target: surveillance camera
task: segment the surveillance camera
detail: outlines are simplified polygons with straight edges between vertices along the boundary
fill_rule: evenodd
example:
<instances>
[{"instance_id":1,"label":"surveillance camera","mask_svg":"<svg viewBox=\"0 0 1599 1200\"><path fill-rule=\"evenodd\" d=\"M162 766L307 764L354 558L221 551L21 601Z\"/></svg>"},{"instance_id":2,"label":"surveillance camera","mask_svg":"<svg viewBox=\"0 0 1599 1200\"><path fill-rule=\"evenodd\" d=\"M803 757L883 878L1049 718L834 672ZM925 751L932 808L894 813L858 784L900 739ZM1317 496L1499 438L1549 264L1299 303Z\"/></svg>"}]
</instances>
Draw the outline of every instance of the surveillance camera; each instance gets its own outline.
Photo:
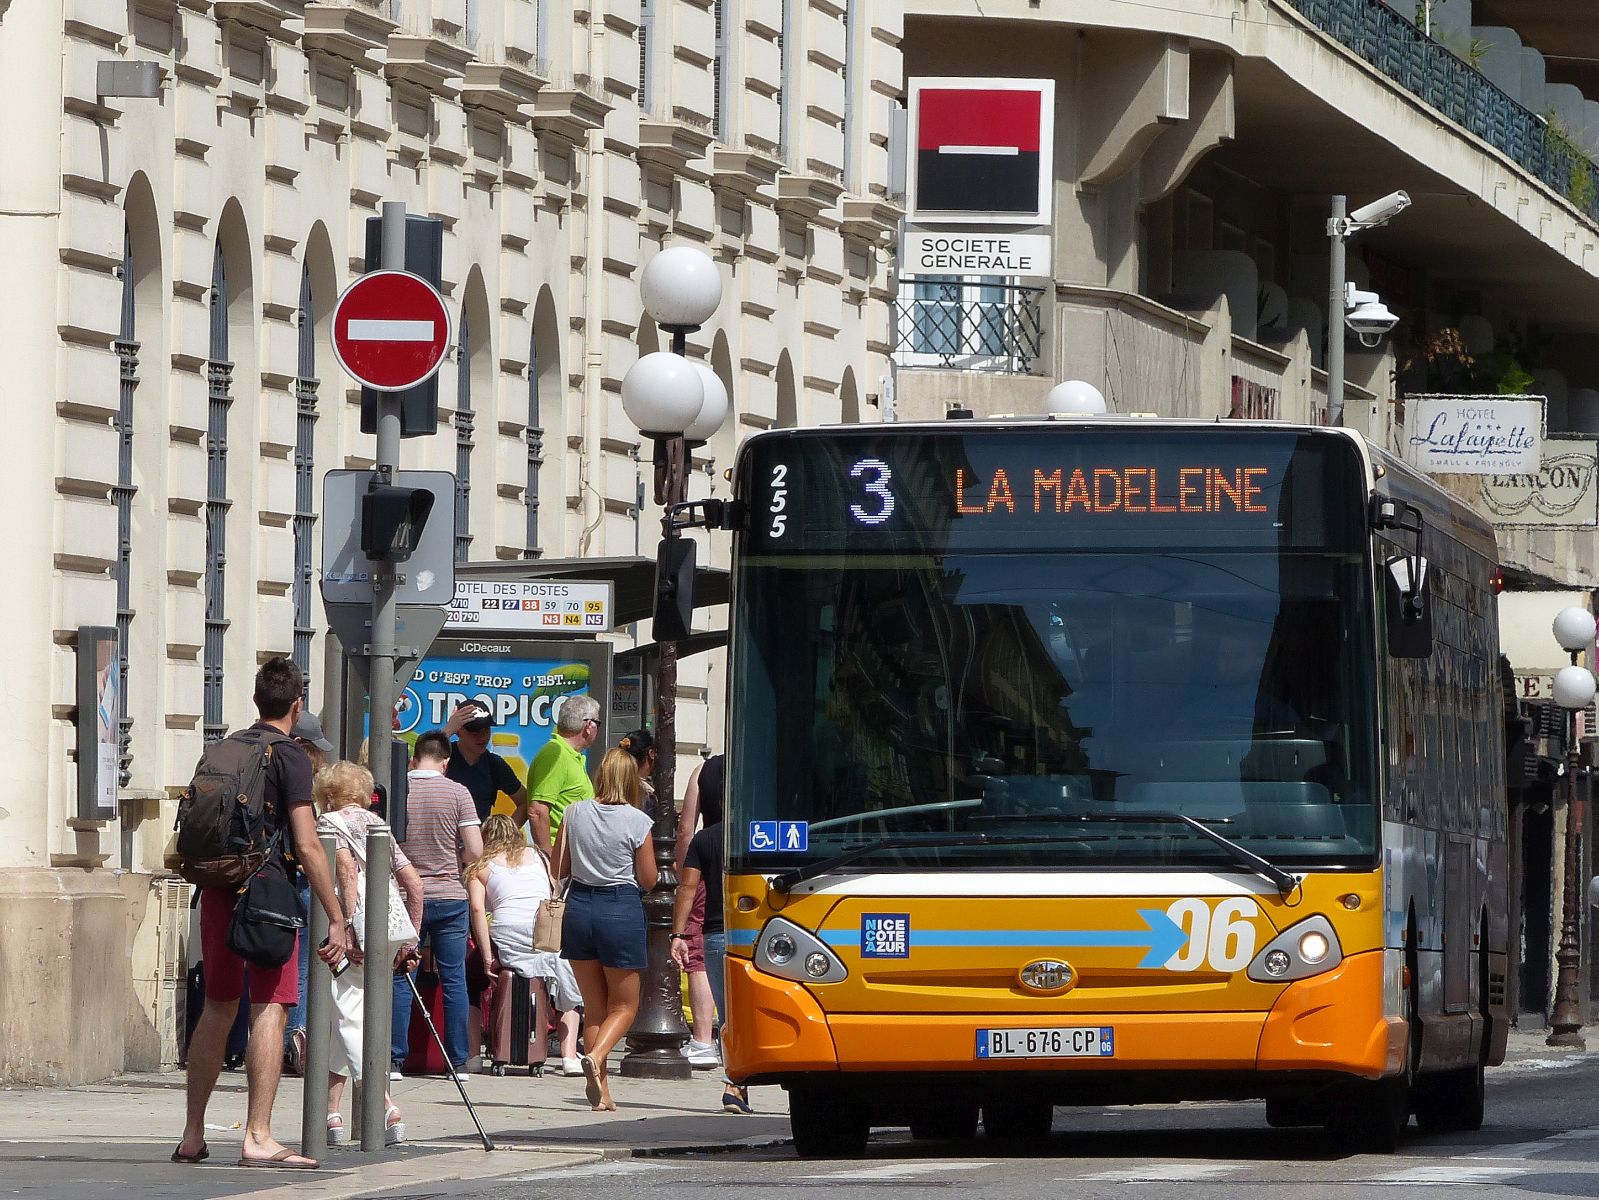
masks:
<instances>
[{"instance_id":1,"label":"surveillance camera","mask_svg":"<svg viewBox=\"0 0 1599 1200\"><path fill-rule=\"evenodd\" d=\"M1351 329L1357 333L1366 334L1370 333L1385 334L1391 331L1399 321L1399 317L1380 302L1368 302L1360 305L1346 316L1346 322Z\"/></svg>"},{"instance_id":2,"label":"surveillance camera","mask_svg":"<svg viewBox=\"0 0 1599 1200\"><path fill-rule=\"evenodd\" d=\"M1369 336L1380 337L1390 332L1398 323L1400 318L1379 301L1374 300L1361 303L1346 315L1346 323L1350 329L1362 337L1363 342Z\"/></svg>"},{"instance_id":3,"label":"surveillance camera","mask_svg":"<svg viewBox=\"0 0 1599 1200\"><path fill-rule=\"evenodd\" d=\"M1397 216L1412 204L1407 192L1400 190L1355 210L1349 214L1349 219L1355 226L1368 227L1382 225Z\"/></svg>"}]
</instances>

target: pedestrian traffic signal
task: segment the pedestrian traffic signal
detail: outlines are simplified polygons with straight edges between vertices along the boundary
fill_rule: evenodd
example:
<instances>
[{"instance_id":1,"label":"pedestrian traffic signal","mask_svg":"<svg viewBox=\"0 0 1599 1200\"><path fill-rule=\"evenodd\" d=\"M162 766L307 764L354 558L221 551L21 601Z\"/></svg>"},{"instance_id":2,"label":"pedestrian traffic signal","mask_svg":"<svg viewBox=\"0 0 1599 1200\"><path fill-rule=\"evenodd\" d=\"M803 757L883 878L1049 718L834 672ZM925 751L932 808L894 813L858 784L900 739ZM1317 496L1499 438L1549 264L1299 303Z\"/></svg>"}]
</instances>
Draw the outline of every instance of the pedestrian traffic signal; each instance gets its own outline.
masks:
<instances>
[{"instance_id":1,"label":"pedestrian traffic signal","mask_svg":"<svg viewBox=\"0 0 1599 1200\"><path fill-rule=\"evenodd\" d=\"M403 562L409 560L420 540L422 532L435 501L434 493L427 489L374 483L362 497L361 530L361 549L368 559L376 561Z\"/></svg>"},{"instance_id":2,"label":"pedestrian traffic signal","mask_svg":"<svg viewBox=\"0 0 1599 1200\"><path fill-rule=\"evenodd\" d=\"M696 543L689 538L673 537L662 539L658 550L656 584L656 601L653 619L653 632L657 642L683 640L689 636L693 609L693 583L696 564Z\"/></svg>"}]
</instances>

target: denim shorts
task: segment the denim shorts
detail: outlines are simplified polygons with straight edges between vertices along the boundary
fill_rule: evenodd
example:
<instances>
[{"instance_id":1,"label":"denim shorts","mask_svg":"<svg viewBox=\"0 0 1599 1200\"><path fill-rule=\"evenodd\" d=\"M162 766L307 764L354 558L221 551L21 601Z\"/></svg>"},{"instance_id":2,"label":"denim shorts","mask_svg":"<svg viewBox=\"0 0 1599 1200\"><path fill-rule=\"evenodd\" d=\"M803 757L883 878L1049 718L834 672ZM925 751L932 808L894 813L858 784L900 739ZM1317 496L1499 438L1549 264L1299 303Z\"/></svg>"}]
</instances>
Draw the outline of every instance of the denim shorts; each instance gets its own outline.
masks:
<instances>
[{"instance_id":1,"label":"denim shorts","mask_svg":"<svg viewBox=\"0 0 1599 1200\"><path fill-rule=\"evenodd\" d=\"M647 964L647 946L645 916L640 893L636 886L628 884L596 889L574 881L568 890L563 920L561 958L569 960L597 960L604 968L642 970Z\"/></svg>"}]
</instances>

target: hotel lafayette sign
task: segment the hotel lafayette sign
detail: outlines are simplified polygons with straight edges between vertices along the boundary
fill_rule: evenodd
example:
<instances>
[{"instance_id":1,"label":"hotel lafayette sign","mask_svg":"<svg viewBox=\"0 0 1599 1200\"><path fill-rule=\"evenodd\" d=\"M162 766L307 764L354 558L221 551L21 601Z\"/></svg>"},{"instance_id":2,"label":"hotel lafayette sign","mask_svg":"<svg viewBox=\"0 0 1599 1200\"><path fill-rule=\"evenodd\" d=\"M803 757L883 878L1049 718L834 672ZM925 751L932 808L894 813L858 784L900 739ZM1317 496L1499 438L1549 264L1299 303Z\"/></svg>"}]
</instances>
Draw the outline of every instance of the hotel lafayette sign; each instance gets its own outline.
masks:
<instances>
[{"instance_id":1,"label":"hotel lafayette sign","mask_svg":"<svg viewBox=\"0 0 1599 1200\"><path fill-rule=\"evenodd\" d=\"M1543 453L1537 472L1496 474L1483 477L1480 494L1482 506L1498 526L1599 527L1599 489L1596 485L1596 461L1599 457L1599 442L1576 439L1548 439L1543 442Z\"/></svg>"},{"instance_id":2,"label":"hotel lafayette sign","mask_svg":"<svg viewBox=\"0 0 1599 1200\"><path fill-rule=\"evenodd\" d=\"M1544 402L1542 398L1456 397L1413 397L1408 404L1404 454L1418 468L1429 473L1497 475L1536 473L1540 468Z\"/></svg>"}]
</instances>

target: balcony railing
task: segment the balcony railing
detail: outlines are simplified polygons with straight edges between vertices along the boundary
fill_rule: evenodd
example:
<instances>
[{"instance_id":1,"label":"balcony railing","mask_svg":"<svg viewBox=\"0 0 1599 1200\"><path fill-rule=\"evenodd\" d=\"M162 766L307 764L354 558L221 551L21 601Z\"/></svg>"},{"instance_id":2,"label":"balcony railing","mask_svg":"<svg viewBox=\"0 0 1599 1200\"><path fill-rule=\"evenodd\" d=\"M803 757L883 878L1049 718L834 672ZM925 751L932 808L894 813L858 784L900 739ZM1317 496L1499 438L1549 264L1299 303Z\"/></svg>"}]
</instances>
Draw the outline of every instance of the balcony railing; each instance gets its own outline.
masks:
<instances>
[{"instance_id":1,"label":"balcony railing","mask_svg":"<svg viewBox=\"0 0 1599 1200\"><path fill-rule=\"evenodd\" d=\"M1474 67L1423 32L1411 21L1379 0L1283 0L1289 5L1407 90L1517 162L1531 174L1561 194L1591 220L1599 224L1599 169L1564 133L1502 91Z\"/></svg>"},{"instance_id":2,"label":"balcony railing","mask_svg":"<svg viewBox=\"0 0 1599 1200\"><path fill-rule=\"evenodd\" d=\"M905 367L936 367L1028 375L1041 356L1045 288L986 279L926 276L900 278L896 306L895 362Z\"/></svg>"}]
</instances>

